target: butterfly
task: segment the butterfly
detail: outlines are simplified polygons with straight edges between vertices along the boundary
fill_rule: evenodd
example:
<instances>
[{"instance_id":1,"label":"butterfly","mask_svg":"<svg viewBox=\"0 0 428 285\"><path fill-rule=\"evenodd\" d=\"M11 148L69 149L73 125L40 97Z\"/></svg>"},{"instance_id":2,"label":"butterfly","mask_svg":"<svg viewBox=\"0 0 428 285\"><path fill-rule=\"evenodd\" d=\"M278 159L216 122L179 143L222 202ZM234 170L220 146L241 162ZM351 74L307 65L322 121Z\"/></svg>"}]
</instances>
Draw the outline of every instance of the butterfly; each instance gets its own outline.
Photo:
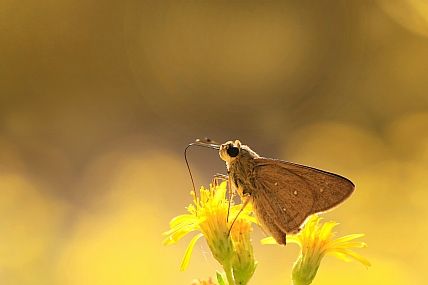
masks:
<instances>
[{"instance_id":1,"label":"butterfly","mask_svg":"<svg viewBox=\"0 0 428 285\"><path fill-rule=\"evenodd\" d=\"M240 196L244 200L243 209L248 202L252 204L254 214L259 222L272 236L278 244L286 245L286 234L297 234L310 215L325 212L331 210L339 205L352 195L356 186L348 179L339 175L303 165L277 159L265 158L260 156L246 145L241 144L239 140L219 144L207 139L196 141L199 145L217 149L222 160L226 162L228 179L231 186Z\"/></svg>"}]
</instances>

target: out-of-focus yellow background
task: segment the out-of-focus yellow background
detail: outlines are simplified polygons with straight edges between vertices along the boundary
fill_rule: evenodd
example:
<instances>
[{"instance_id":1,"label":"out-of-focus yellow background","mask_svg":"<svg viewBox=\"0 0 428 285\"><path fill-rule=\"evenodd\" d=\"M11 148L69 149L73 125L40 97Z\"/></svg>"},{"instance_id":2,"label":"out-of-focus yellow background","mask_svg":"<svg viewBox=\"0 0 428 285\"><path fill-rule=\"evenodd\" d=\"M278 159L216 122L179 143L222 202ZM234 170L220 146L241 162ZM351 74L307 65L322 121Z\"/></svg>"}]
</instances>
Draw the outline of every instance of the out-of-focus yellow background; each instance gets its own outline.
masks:
<instances>
[{"instance_id":1,"label":"out-of-focus yellow background","mask_svg":"<svg viewBox=\"0 0 428 285\"><path fill-rule=\"evenodd\" d=\"M428 3L419 0L369 1L97 1L19 1L5 0L0 3L0 279L1 284L91 285L128 284L189 284L193 278L215 276L215 270L221 270L202 239L197 243L187 272L179 272L179 265L192 234L175 245L166 247L161 244L172 217L185 213L185 208L191 201L191 184L183 156L184 146L198 138L209 137L221 142L239 139L263 156L284 159L342 174L356 183L358 189L349 201L323 217L342 223L336 228L339 235L364 232L368 248L357 251L373 263L369 269L358 263L346 263L331 257L324 258L314 284L424 284L428 276L428 79ZM255 226L253 239L259 266L250 284L289 284L291 267L297 256L298 246L290 244L285 247L261 246L259 241L263 236ZM187 153L197 186L208 185L214 173L226 171L216 151L194 147Z\"/></svg>"}]
</instances>

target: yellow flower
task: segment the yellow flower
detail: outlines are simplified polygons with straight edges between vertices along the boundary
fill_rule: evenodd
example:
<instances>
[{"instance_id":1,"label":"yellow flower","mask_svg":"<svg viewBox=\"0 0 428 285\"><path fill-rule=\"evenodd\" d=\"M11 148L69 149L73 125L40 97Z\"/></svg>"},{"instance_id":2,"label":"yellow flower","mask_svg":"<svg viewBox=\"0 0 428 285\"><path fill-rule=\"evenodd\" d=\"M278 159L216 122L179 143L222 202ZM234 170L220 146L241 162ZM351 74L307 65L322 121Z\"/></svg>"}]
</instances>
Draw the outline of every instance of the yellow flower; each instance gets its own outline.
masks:
<instances>
[{"instance_id":1,"label":"yellow flower","mask_svg":"<svg viewBox=\"0 0 428 285\"><path fill-rule=\"evenodd\" d=\"M200 198L196 198L195 194L192 190L191 194L194 198L194 204L189 205L187 209L190 214L182 215L175 217L170 223L171 230L162 234L168 236L163 242L164 246L176 243L185 235L193 231L201 231L191 241L188 246L181 264L180 270L185 270L188 266L192 251L198 239L204 236L214 257L222 265L225 270L229 284L233 284L232 262L236 253L235 244L230 233L231 225L243 205L237 205L229 208L229 203L226 197L227 187L225 182L219 186L208 189L200 188ZM236 222L239 226L239 221L243 219L256 222L255 218L250 215L252 206L248 205L240 214Z\"/></svg>"},{"instance_id":2,"label":"yellow flower","mask_svg":"<svg viewBox=\"0 0 428 285\"><path fill-rule=\"evenodd\" d=\"M295 243L299 245L301 249L299 257L293 266L292 273L293 284L297 285L306 284L311 284L316 275L322 259L326 254L331 255L348 262L353 260L357 260L367 267L371 266L371 263L360 255L348 248L366 248L367 244L363 242L350 241L364 236L364 234L352 234L333 240L336 232L331 232L332 228L339 224L335 222L327 222L320 225L321 218L313 214L309 219L305 226L299 234L294 236L287 236L286 243ZM263 244L276 244L275 240L272 237L261 240Z\"/></svg>"},{"instance_id":3,"label":"yellow flower","mask_svg":"<svg viewBox=\"0 0 428 285\"><path fill-rule=\"evenodd\" d=\"M250 234L253 229L252 229L250 221L243 219L237 219L231 230L232 238L234 242L236 254L235 254L233 259L232 264L234 274L235 284L246 284L253 275L255 270L257 266L257 262L255 260L253 252L253 248L251 243Z\"/></svg>"}]
</instances>

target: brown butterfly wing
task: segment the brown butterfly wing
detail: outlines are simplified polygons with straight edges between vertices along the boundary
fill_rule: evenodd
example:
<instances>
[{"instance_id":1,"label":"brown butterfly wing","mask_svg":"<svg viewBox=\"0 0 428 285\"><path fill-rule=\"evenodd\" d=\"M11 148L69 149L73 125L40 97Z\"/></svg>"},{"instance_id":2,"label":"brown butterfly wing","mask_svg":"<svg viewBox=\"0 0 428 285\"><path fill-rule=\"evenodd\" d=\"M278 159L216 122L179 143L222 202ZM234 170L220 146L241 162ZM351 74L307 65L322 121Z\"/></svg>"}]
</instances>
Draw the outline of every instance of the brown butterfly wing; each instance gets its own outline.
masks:
<instances>
[{"instance_id":1,"label":"brown butterfly wing","mask_svg":"<svg viewBox=\"0 0 428 285\"><path fill-rule=\"evenodd\" d=\"M297 233L309 215L330 210L348 198L353 192L355 188L354 184L347 179L341 176L306 166L296 164L280 160L264 158L254 158L255 165L253 173L254 185L255 189L251 192L252 201L256 214L263 224L272 232L268 224L275 224L272 228L277 227L286 233Z\"/></svg>"},{"instance_id":2,"label":"brown butterfly wing","mask_svg":"<svg viewBox=\"0 0 428 285\"><path fill-rule=\"evenodd\" d=\"M274 235L270 227L274 225L279 228L285 233L297 233L300 227L309 215L314 203L314 198L311 190L307 188L307 183L295 175L290 173L278 164L269 162L270 163L258 164L253 170L255 191L252 191L252 204L257 217L266 228Z\"/></svg>"}]
</instances>

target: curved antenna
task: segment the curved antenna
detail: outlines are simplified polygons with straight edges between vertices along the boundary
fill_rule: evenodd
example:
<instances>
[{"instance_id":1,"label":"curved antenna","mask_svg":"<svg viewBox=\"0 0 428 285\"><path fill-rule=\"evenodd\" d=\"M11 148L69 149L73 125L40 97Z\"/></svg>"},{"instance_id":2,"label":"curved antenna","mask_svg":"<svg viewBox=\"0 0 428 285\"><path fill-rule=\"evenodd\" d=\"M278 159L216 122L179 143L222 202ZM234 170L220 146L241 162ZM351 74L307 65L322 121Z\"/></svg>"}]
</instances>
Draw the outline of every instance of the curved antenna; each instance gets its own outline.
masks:
<instances>
[{"instance_id":1,"label":"curved antenna","mask_svg":"<svg viewBox=\"0 0 428 285\"><path fill-rule=\"evenodd\" d=\"M206 138L202 140L198 139L193 143L191 143L185 148L184 153L185 160L189 173L192 183L195 202L196 207L198 207L197 201L196 188L194 182L194 181L190 168L187 158L187 150L189 147L194 145L213 149L219 150L221 145L221 144L214 141L208 138ZM243 210L248 203L250 199L247 199L244 203L242 207L235 218L232 222L231 226L229 229L228 235L230 235L231 230L233 226L239 215ZM231 202L232 199L229 199L229 203L227 216L227 220L228 222L230 212ZM232 192L230 188L230 183L228 183L230 196L232 197Z\"/></svg>"},{"instance_id":2,"label":"curved antenna","mask_svg":"<svg viewBox=\"0 0 428 285\"><path fill-rule=\"evenodd\" d=\"M192 143L191 143L185 148L184 152L184 156L186 164L191 180L193 188L195 203L197 200L196 189L194 181L189 164L187 158L187 149L191 146L199 146L214 149L219 150L220 148L220 144L213 141L207 138L206 138L203 140L197 139L196 142Z\"/></svg>"}]
</instances>

